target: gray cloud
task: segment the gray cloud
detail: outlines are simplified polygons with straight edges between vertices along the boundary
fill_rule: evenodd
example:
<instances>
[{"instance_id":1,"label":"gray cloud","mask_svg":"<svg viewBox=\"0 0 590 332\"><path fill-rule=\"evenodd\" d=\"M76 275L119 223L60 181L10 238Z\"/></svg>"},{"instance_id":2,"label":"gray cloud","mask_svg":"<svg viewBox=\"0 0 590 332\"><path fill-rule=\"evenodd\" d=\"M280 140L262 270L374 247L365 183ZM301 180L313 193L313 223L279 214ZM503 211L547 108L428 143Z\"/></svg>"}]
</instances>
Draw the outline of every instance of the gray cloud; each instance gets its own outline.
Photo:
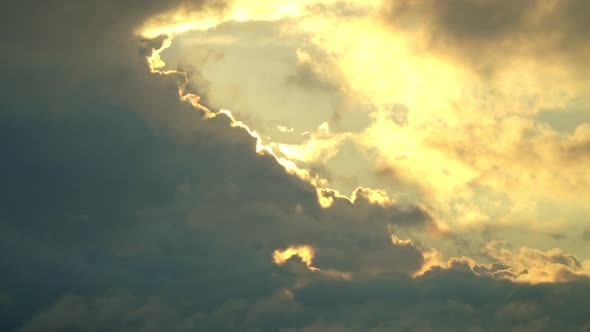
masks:
<instances>
[{"instance_id":1,"label":"gray cloud","mask_svg":"<svg viewBox=\"0 0 590 332\"><path fill-rule=\"evenodd\" d=\"M160 41L136 41L129 32L147 16L180 4L172 1L114 3L108 1L93 5L81 2L10 5L2 14L3 23L20 34L8 38L0 66L4 75L0 87L0 148L2 152L0 200L0 331L183 331L372 330L501 330L532 325L538 330L572 330L584 328L589 281L578 279L566 284L527 286L477 275L459 264L448 270L435 270L416 280L407 276L423 264L420 245L391 243L387 226L401 231L434 227L429 213L421 207L396 205L386 208L369 203L361 194L355 204L339 198L331 209L320 209L314 187L287 173L272 157L256 155L254 139L241 129L232 127L224 115L204 121L198 112L177 100L176 77L148 75L143 56ZM272 251L293 244L308 244L317 248L315 263L323 272L309 270L296 258L279 267L272 263ZM352 272L355 278L349 280L333 277L329 271ZM561 260L574 264L572 257L560 256Z\"/></svg>"},{"instance_id":2,"label":"gray cloud","mask_svg":"<svg viewBox=\"0 0 590 332\"><path fill-rule=\"evenodd\" d=\"M492 73L496 66L501 66L512 56L525 54L553 64L557 61L571 64L577 70L585 70L581 59L587 58L590 46L585 35L588 30L589 14L588 2L581 0L570 0L553 2L529 0L514 2L502 0L496 1L477 0L425 1L416 2L403 0L393 0L386 2L384 13L386 21L393 27L405 31L411 31L425 28L428 33L427 45L430 49L444 53L470 63L481 73Z\"/></svg>"},{"instance_id":3,"label":"gray cloud","mask_svg":"<svg viewBox=\"0 0 590 332\"><path fill-rule=\"evenodd\" d=\"M109 330L154 331L165 329L177 331L277 331L403 331L407 330L426 331L496 331L503 330L526 331L586 331L589 325L583 306L589 290L587 282L555 285L524 286L482 277L476 278L465 268L458 266L454 270L434 272L417 281L397 276L356 282L327 280L318 280L308 286L292 292L280 291L255 300L229 299L207 312L195 310L182 301L157 297L143 297L119 290L111 290L100 296L86 297L69 294L62 296L33 318L21 331L54 331L65 328L87 331Z\"/></svg>"}]
</instances>

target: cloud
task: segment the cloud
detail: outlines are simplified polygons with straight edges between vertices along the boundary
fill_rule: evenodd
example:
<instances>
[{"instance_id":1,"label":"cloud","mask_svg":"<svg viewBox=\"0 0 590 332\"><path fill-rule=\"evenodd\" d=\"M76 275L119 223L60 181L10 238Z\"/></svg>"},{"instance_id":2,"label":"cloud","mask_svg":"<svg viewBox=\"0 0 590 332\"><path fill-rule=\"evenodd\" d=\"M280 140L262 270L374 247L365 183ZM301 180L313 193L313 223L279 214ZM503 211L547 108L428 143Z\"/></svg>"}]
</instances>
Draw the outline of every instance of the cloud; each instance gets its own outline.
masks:
<instances>
[{"instance_id":1,"label":"cloud","mask_svg":"<svg viewBox=\"0 0 590 332\"><path fill-rule=\"evenodd\" d=\"M518 282L524 282L539 283L546 282L565 281L575 279L580 275L587 276L589 267L584 265L573 255L564 253L558 249L553 249L546 252L524 247L514 252L504 243L493 241L486 246L485 252L494 259L504 265L500 271L494 271L504 274L509 278Z\"/></svg>"},{"instance_id":2,"label":"cloud","mask_svg":"<svg viewBox=\"0 0 590 332\"><path fill-rule=\"evenodd\" d=\"M428 206L441 227L477 228L489 224L532 224L536 232L541 233L568 223L572 237L588 214L579 198L587 196L583 170L587 163L584 128L587 97L590 91L583 61L590 45L581 37L583 33L582 13L576 12L586 5L581 1L522 1L516 4L505 1L403 1L385 1L377 14L383 25L371 24L361 21L344 36L334 32L326 47L339 54L345 76L349 82L360 82L355 88L370 97L377 109L372 115L373 122L359 137L360 145L374 155L373 168L380 171L384 189L401 193ZM558 216L542 213L544 202L568 207ZM348 43L359 45L359 49L350 50L343 47ZM356 42L359 30L370 36Z\"/></svg>"},{"instance_id":3,"label":"cloud","mask_svg":"<svg viewBox=\"0 0 590 332\"><path fill-rule=\"evenodd\" d=\"M318 191L314 185L287 171L273 155L259 152L257 138L225 111L213 116L178 99L178 82L183 83L184 75L150 73L145 57L165 41L133 38L133 31L151 16L178 6L207 5L200 2L131 2L123 4L108 1L93 5L77 2L63 8L49 3L31 5L28 16L4 10L2 14L11 27L26 27L19 38L9 39L0 66L9 79L1 81L0 148L4 156L0 171L4 180L0 190L0 329L4 331L195 331L428 330L504 330L523 328L570 330L587 328L586 302L589 285L582 273L558 283L531 285L477 273L465 260L455 259L453 264L413 277L426 263L428 249L411 234L438 232L431 210L419 204L402 204L382 191L359 187L349 199L327 189ZM540 259L539 271L552 263L578 272L583 263L560 251L546 253L531 250L520 253ZM491 256L522 270L529 263L497 249ZM310 249L275 265L273 253L290 247ZM330 207L321 207L318 195L332 200Z\"/></svg>"},{"instance_id":4,"label":"cloud","mask_svg":"<svg viewBox=\"0 0 590 332\"><path fill-rule=\"evenodd\" d=\"M579 57L588 54L589 45L583 36L587 26L588 17L587 4L583 1L576 0L560 1L521 1L515 4L509 1L473 1L455 0L442 2L434 1L417 2L401 0L385 1L386 20L396 29L420 33L421 28L426 37L422 40L429 49L456 56L474 65L475 69L490 73L504 60L524 55L535 55L538 59L549 62L564 61L576 67L582 64Z\"/></svg>"},{"instance_id":5,"label":"cloud","mask_svg":"<svg viewBox=\"0 0 590 332\"><path fill-rule=\"evenodd\" d=\"M187 307L157 298L145 298L119 291L112 291L100 297L88 298L72 295L65 295L54 303L48 310L38 314L22 331L53 330L57 327L66 328L77 328L83 332L102 329L137 331L145 330L172 329L176 331L230 331L238 329L243 331L266 330L300 331L403 331L409 328L427 331L495 331L504 329L519 330L551 331L556 329L584 331L588 324L582 310L571 311L560 306L561 300L576 305L583 304L589 288L577 283L575 289L570 286L558 285L527 287L496 282L488 279L472 280L465 272L457 271L445 272L419 282L420 291L411 281L403 279L380 280L371 282L329 281L321 282L294 292L281 291L256 301L240 300L227 300L210 312L194 311ZM556 303L548 294L559 294L560 303ZM410 294L421 294L416 297ZM321 312L321 318L316 318Z\"/></svg>"}]
</instances>

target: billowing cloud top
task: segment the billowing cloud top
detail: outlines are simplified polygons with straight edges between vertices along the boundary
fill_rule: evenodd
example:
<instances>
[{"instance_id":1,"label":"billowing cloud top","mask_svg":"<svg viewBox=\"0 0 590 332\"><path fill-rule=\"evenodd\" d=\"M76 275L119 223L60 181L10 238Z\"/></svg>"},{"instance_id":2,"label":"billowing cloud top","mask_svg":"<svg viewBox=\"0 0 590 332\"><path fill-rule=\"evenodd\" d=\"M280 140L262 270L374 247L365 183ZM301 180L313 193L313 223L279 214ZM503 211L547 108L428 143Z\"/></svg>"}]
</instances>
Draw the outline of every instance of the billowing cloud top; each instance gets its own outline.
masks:
<instances>
[{"instance_id":1,"label":"billowing cloud top","mask_svg":"<svg viewBox=\"0 0 590 332\"><path fill-rule=\"evenodd\" d=\"M0 164L0 331L590 331L589 207L590 120L588 104L588 6L585 1L253 1L104 1L94 3L75 1L9 1L0 13L4 34L0 56L0 124L2 160Z\"/></svg>"}]
</instances>

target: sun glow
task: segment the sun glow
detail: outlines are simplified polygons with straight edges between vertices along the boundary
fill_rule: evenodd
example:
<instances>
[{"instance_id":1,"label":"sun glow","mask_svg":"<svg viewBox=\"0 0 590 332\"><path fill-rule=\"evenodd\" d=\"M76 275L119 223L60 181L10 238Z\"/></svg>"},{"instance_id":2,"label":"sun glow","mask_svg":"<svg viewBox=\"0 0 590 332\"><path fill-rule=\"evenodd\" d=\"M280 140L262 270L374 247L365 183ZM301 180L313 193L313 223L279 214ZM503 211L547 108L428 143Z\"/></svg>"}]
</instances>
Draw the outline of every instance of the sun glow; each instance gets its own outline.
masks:
<instances>
[{"instance_id":1,"label":"sun glow","mask_svg":"<svg viewBox=\"0 0 590 332\"><path fill-rule=\"evenodd\" d=\"M146 23L139 35L149 38L164 34L170 36L147 59L151 72L163 75L174 74L184 78L179 83L179 98L202 112L204 118L228 117L231 126L243 129L255 140L255 153L271 156L289 173L307 182L315 189L319 206L329 209L336 201L392 207L403 201L397 191L402 192L430 212L439 231L470 231L485 226L523 224L535 231L546 234L563 221L546 217L542 210L545 202L566 203L576 208L570 219L579 220L589 212L585 199L588 195L587 167L584 162L570 162L574 152L585 149L590 136L588 124L581 124L570 133L559 133L546 124L536 122L534 114L544 108L565 108L569 100L586 90L566 70L557 66L544 68L541 62L519 55L506 60L511 66L497 68L493 75L483 75L454 54L432 50L427 31L394 29L374 13L380 2L330 1L322 4L354 5L357 13L344 20L311 0L307 1L235 1L229 7L206 16L189 11L164 14ZM289 23L281 27L281 33L303 34L310 49L318 48L326 59L317 60L317 54L303 47L294 50L298 63L323 78L330 77L343 93L370 105L368 125L358 132L333 131L327 121L315 129L304 128L306 141L297 143L274 142L260 127L258 132L227 109L213 110L202 104L200 96L185 91L189 81L186 73L167 69L160 53L171 46L174 35L190 30L209 31L225 22L276 21L286 19ZM376 178L380 181L393 183L387 190L394 194L395 199L389 197L386 190L377 190L358 186L348 197L330 186L330 169L325 173L318 173L318 167L325 167L349 141L372 157L366 173L379 173ZM559 266L539 262L538 266L521 267L535 272L510 276L511 280L532 283L558 280L558 273L541 276L543 270L565 271ZM445 269L460 263L476 268L475 262L464 257L443 261L440 251L424 252L425 265L415 276L419 276L434 267ZM297 255L311 268L314 252L312 247L296 246L272 254L276 263ZM282 134L297 134L297 128L288 123L280 123L288 126L273 126ZM392 236L393 245L414 245L411 241ZM563 82L558 90L551 89L555 81ZM575 274L582 274L581 269L566 267ZM524 250L521 255L539 254ZM503 255L498 260L507 261L509 256Z\"/></svg>"},{"instance_id":2,"label":"sun glow","mask_svg":"<svg viewBox=\"0 0 590 332\"><path fill-rule=\"evenodd\" d=\"M266 143L260 135L243 122L236 119L230 110L224 109L214 112L206 106L200 103L200 96L192 93L185 93L186 86L190 83L188 77L185 72L174 70L162 70L167 64L161 59L161 53L171 46L173 38L177 33L197 29L208 29L225 20L236 19L236 15L243 19L254 13L263 12L264 19L271 20L276 20L288 15L302 14L294 4L283 7L284 11L272 12L273 7L257 7L247 10L235 4L228 17L220 18L214 25L211 21L199 22L194 15L187 14L183 16L177 13L171 17L171 21L181 21L191 18L197 22L193 24L184 23L180 25L162 25L157 27L145 28L141 34L146 38L152 37L163 34L169 35L163 42L160 48L153 50L151 55L147 57L149 68L152 73L165 75L174 74L179 75L184 78L179 84L179 99L202 111L204 118L208 119L223 115L229 118L232 127L238 127L243 129L256 140L256 153L261 154L267 154L273 156L280 165L289 173L297 176L315 187L319 205L324 208L329 208L333 203L335 198L339 198L354 202L355 197L349 198L336 190L329 189L328 181L317 174L313 174L310 170L298 166L295 161L308 161L315 160L323 156L330 158L336 151L337 146L350 136L348 134L330 135L328 123L323 123L319 126L317 134L312 134L311 138L305 145L292 145L276 143L271 141ZM389 204L393 201L385 198L380 190L378 195L371 194L369 202L376 204ZM167 21L165 16L152 20L156 22Z\"/></svg>"}]
</instances>

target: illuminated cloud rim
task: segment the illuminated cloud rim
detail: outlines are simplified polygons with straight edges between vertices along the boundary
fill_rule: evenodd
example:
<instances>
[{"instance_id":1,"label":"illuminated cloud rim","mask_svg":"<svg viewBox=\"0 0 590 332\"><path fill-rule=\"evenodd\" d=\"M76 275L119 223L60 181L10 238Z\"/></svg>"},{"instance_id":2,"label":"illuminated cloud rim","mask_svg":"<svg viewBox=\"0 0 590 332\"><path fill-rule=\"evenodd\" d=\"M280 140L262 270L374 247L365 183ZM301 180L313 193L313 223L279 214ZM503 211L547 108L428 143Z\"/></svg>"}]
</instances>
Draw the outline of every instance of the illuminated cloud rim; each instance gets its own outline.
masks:
<instances>
[{"instance_id":1,"label":"illuminated cloud rim","mask_svg":"<svg viewBox=\"0 0 590 332\"><path fill-rule=\"evenodd\" d=\"M361 187L357 188L349 198L335 190L329 188L326 180L306 169L298 166L293 160L281 156L275 149L281 152L292 147L271 142L265 143L259 134L234 116L231 111L223 109L216 112L201 103L198 95L186 91L189 81L188 75L183 71L175 70L161 70L166 65L161 58L161 53L172 45L172 41L177 34L192 30L207 30L213 28L221 22L229 20L244 21L253 15L262 20L275 20L288 16L296 16L301 14L301 7L292 4L278 7L254 8L252 13L247 11L248 7L234 5L233 10L224 16L204 19L200 16L175 13L173 23L154 26L154 22L162 22L162 17L147 24L139 33L142 37L150 39L157 37L164 38L161 46L153 51L147 58L150 72L159 75L178 75L182 78L179 82L178 91L180 100L203 112L204 118L209 119L222 115L229 118L231 126L243 129L256 140L256 152L261 155L270 155L288 172L313 185L316 189L319 205L324 208L330 208L338 198L353 203L362 200L385 208L396 204L395 200L389 198L385 191ZM482 251L493 262L487 265L479 264L469 257L453 258L445 260L442 254L435 249L418 247L410 240L401 239L389 228L391 242L393 246L416 248L422 255L423 259L422 267L411 274L415 278L423 276L434 270L448 269L464 265L477 275L485 275L520 283L536 284L541 283L570 281L582 276L590 276L589 262L581 262L573 256L565 253L558 249L553 249L546 252L524 247L514 252L505 242L491 241ZM298 257L310 271L320 272L328 276L351 280L353 275L345 271L322 270L312 265L316 254L316 248L305 244L294 244L286 248L275 250L272 255L273 262L281 266L294 257ZM278 131L289 132L287 127L277 127ZM327 124L320 129L327 130ZM302 154L300 160L306 159Z\"/></svg>"}]
</instances>

